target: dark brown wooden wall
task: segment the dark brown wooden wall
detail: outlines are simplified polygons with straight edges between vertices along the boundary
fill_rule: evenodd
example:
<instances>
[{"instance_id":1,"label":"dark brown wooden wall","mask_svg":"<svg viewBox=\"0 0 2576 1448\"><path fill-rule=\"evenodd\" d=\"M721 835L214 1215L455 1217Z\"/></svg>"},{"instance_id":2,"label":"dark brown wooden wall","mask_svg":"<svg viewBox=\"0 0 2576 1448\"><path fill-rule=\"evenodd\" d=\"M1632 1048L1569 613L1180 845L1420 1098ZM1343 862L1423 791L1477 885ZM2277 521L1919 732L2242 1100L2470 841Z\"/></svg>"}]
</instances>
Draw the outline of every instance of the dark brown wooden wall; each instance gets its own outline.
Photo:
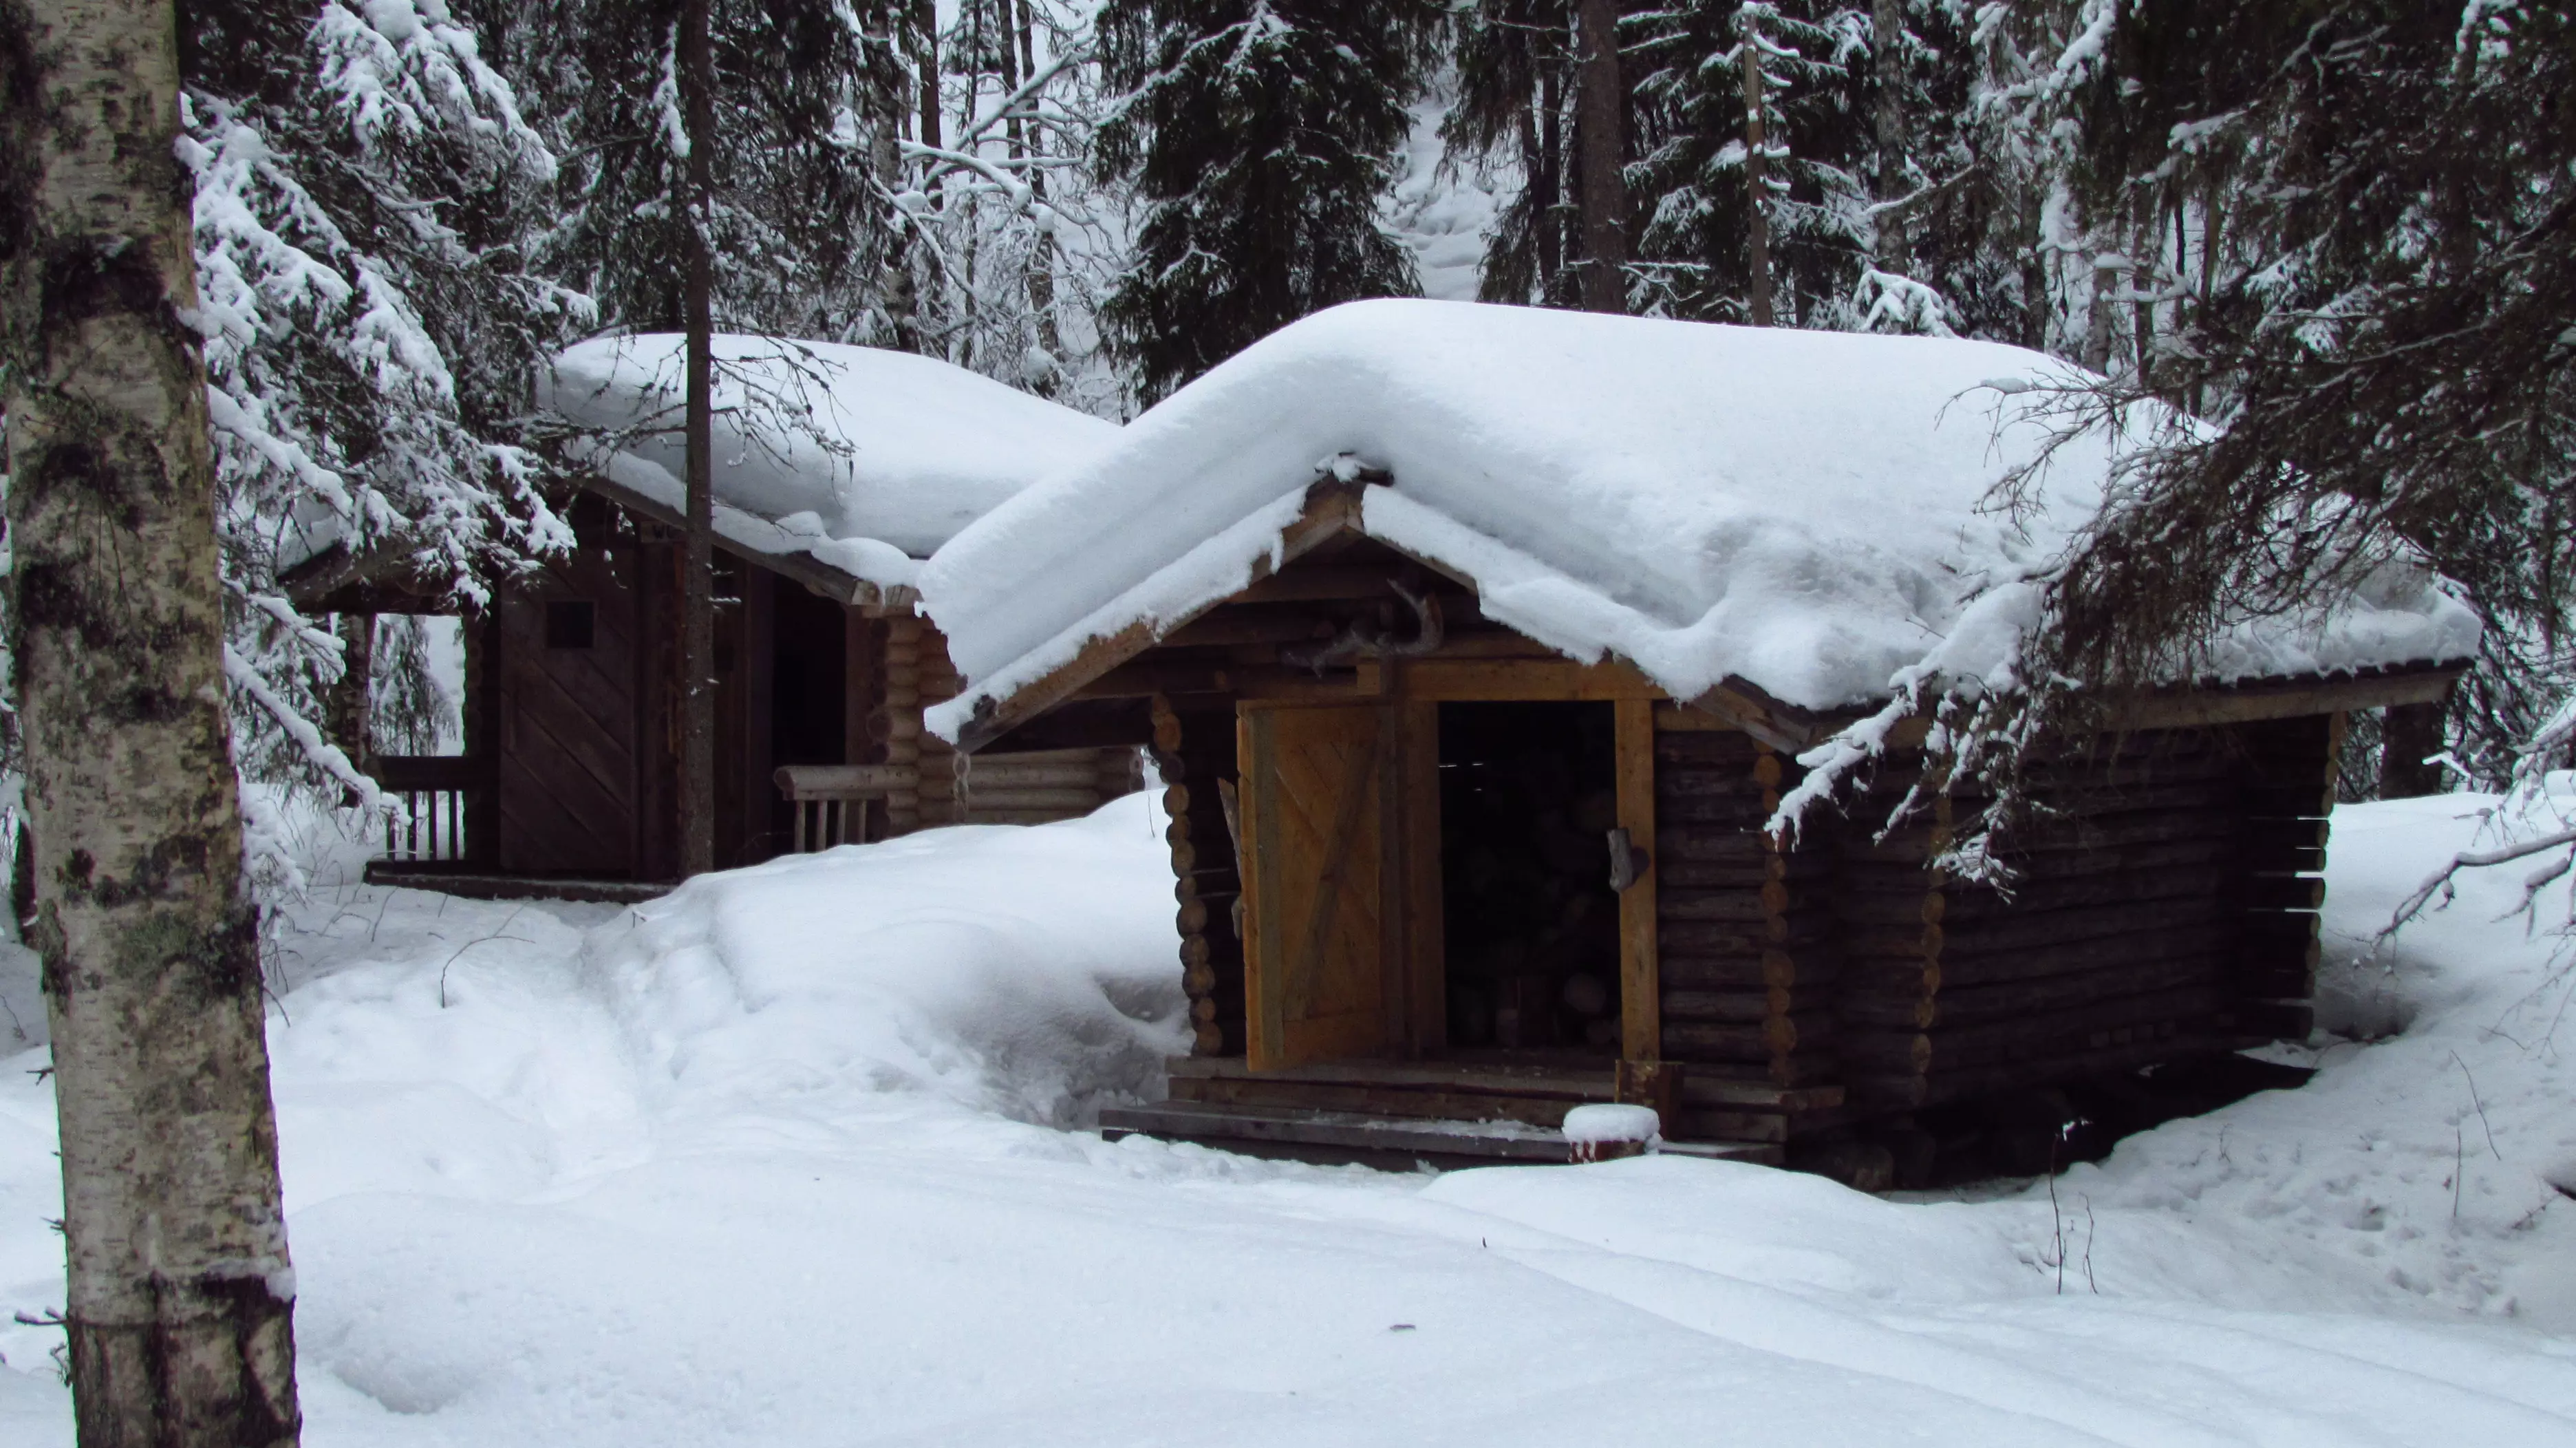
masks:
<instances>
[{"instance_id":1,"label":"dark brown wooden wall","mask_svg":"<svg viewBox=\"0 0 2576 1448\"><path fill-rule=\"evenodd\" d=\"M677 878L677 675L681 550L658 526L585 513L575 518L581 545L566 557L498 589L491 613L469 624L467 752L494 758L499 784L467 824L481 866L514 874L648 880ZM883 752L881 702L885 627L845 606L809 596L799 583L722 554L717 578L717 863L723 868L769 859L785 848L787 818L773 779L781 738L789 740L797 763L861 762ZM782 650L833 696L806 702L817 717L782 721L775 713ZM547 603L589 602L594 635L587 649L548 648L544 632Z\"/></svg>"},{"instance_id":2,"label":"dark brown wooden wall","mask_svg":"<svg viewBox=\"0 0 2576 1448\"><path fill-rule=\"evenodd\" d=\"M1829 862L1816 853L1780 853L1761 830L1793 765L1738 730L1664 728L1655 739L1657 942L1661 964L1661 1050L1665 1059L1687 1063L1693 1073L1804 1085L1832 1075L1831 1040L1836 1028L1831 994L1838 972L1824 884Z\"/></svg>"},{"instance_id":3,"label":"dark brown wooden wall","mask_svg":"<svg viewBox=\"0 0 2576 1448\"><path fill-rule=\"evenodd\" d=\"M643 559L631 543L584 547L500 593L496 627L486 635L500 657L484 664L497 672L498 867L516 873L627 877L637 867L638 695L637 658L642 644L634 584ZM548 605L590 605L591 637L587 648L549 647L547 632Z\"/></svg>"}]
</instances>

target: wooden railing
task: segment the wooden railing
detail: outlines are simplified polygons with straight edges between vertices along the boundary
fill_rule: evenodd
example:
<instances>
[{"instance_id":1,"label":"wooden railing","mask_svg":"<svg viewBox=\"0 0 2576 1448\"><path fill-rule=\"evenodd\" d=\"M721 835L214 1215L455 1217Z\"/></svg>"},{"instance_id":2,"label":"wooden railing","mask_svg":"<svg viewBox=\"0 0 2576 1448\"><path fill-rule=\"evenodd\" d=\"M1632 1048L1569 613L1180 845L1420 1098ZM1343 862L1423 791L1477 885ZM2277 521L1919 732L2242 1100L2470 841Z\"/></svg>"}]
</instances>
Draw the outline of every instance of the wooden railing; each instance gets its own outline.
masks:
<instances>
[{"instance_id":1,"label":"wooden railing","mask_svg":"<svg viewBox=\"0 0 2576 1448\"><path fill-rule=\"evenodd\" d=\"M494 774L489 760L463 756L379 756L370 770L396 809L386 823L385 852L387 859L408 862L463 862L475 857L469 822L476 814L480 795L492 785Z\"/></svg>"},{"instance_id":2,"label":"wooden railing","mask_svg":"<svg viewBox=\"0 0 2576 1448\"><path fill-rule=\"evenodd\" d=\"M776 769L774 779L791 806L793 816L792 849L799 853L827 849L846 843L862 843L885 836L885 801L895 789L912 786L917 771L911 766L879 765L789 765Z\"/></svg>"}]
</instances>

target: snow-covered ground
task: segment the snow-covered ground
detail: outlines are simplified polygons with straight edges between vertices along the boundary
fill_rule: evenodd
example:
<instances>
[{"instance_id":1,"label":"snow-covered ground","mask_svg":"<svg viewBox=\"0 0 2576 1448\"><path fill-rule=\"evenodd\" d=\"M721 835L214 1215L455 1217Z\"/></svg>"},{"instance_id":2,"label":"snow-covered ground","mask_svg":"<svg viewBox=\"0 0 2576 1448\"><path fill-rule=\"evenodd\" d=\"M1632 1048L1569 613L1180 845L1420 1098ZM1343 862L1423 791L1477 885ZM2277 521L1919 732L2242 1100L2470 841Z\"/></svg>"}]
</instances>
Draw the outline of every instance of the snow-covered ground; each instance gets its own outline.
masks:
<instances>
[{"instance_id":1,"label":"snow-covered ground","mask_svg":"<svg viewBox=\"0 0 2576 1448\"><path fill-rule=\"evenodd\" d=\"M1143 795L1066 826L956 829L710 878L642 909L477 903L353 886L320 889L281 934L272 1036L294 1251L307 1441L316 1445L1393 1444L1737 1443L2576 1444L2576 1036L2546 944L2494 919L2510 885L2486 880L2375 959L2366 938L2402 890L2472 830L2463 797L2346 810L2336 825L2331 1021L2379 1038L2330 1044L2311 1084L2145 1133L2055 1184L1896 1202L1786 1172L1669 1158L1424 1176L1279 1165L1081 1131L1100 1099L1150 1083L1155 1056L1181 1041L1163 845ZM0 1315L61 1306L51 1099L34 1050L0 1062ZM0 1327L0 1444L69 1444L50 1327Z\"/></svg>"}]
</instances>

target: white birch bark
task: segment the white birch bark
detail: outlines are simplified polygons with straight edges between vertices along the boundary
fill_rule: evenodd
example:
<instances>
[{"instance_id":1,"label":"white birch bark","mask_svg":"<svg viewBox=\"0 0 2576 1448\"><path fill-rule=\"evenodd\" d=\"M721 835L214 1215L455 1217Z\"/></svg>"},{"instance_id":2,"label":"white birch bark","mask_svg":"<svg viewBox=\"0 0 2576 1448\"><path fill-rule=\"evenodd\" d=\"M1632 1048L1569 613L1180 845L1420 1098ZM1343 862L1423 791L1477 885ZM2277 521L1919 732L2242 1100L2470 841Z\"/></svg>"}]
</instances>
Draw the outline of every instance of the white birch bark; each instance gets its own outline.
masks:
<instances>
[{"instance_id":1,"label":"white birch bark","mask_svg":"<svg viewBox=\"0 0 2576 1448\"><path fill-rule=\"evenodd\" d=\"M36 907L29 940L44 957L61 1135L67 1245L69 1353L81 1443L104 1445L282 1445L298 1440L289 1271L268 1079L255 916L243 893L239 804L228 742L205 369L195 330L189 178L174 156L180 86L172 0L0 1L0 255L8 258L10 522Z\"/></svg>"}]
</instances>

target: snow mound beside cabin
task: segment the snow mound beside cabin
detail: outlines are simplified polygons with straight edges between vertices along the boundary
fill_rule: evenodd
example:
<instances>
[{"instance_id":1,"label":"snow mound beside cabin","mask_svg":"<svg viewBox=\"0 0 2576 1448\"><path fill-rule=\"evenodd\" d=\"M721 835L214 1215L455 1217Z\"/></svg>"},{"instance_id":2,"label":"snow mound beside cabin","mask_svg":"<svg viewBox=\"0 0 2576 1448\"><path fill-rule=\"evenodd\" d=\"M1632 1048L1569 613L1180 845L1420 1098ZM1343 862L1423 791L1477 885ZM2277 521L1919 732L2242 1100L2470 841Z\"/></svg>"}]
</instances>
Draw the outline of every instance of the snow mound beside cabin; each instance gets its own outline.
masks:
<instances>
[{"instance_id":1,"label":"snow mound beside cabin","mask_svg":"<svg viewBox=\"0 0 2576 1448\"><path fill-rule=\"evenodd\" d=\"M2081 375L2045 355L1996 343L1735 327L1439 301L1371 301L1328 309L1265 338L1130 423L1117 445L1049 477L959 534L923 568L922 592L972 688L932 713L932 727L954 733L977 707L1073 659L1086 642L1141 622L1162 631L1247 583L1319 475L1385 469L1393 485L1364 489L1367 532L1476 582L1485 613L1573 657L1623 656L1684 699L1735 675L1794 705L1831 709L1885 696L1891 677L1967 622L1970 599L2040 571L2100 504L2119 438L2083 436L2056 452L2039 512L2019 523L1987 507L1993 484L2048 436L2030 394ZM2216 672L2233 679L2460 657L2475 649L2475 618L2421 577L2390 575L2342 617L2252 626L2221 642Z\"/></svg>"},{"instance_id":2,"label":"snow mound beside cabin","mask_svg":"<svg viewBox=\"0 0 2576 1448\"><path fill-rule=\"evenodd\" d=\"M715 396L714 493L732 517L719 519L719 531L757 552L803 552L861 578L887 585L910 583L914 564L968 524L1041 477L1076 463L1115 441L1118 427L943 361L885 349L727 334L713 339L718 368ZM538 389L538 404L579 427L641 430L601 466L613 480L669 507L681 506L684 471L682 336L656 333L597 338L564 351Z\"/></svg>"},{"instance_id":3,"label":"snow mound beside cabin","mask_svg":"<svg viewBox=\"0 0 2576 1448\"><path fill-rule=\"evenodd\" d=\"M628 1034L652 1111L685 1116L745 1109L836 1114L879 1094L931 1095L983 1112L1045 1125L1077 1125L1104 1093L1159 1095L1163 1057L1187 1052L1186 1009L1173 947L1166 852L1151 795L1139 793L1105 806L1088 819L1040 828L967 825L703 876L594 930L583 945L585 980Z\"/></svg>"}]
</instances>

